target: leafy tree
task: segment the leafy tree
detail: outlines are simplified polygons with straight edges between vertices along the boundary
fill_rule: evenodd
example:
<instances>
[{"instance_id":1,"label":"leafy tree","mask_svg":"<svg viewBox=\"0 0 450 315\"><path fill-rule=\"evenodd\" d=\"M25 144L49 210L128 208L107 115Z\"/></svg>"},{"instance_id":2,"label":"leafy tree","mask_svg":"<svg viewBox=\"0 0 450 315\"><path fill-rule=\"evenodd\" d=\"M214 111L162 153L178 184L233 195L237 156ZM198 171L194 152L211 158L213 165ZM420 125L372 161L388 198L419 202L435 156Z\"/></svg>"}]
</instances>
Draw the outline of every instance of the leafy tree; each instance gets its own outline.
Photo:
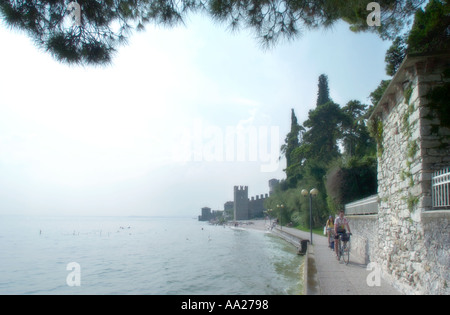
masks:
<instances>
[{"instance_id":1,"label":"leafy tree","mask_svg":"<svg viewBox=\"0 0 450 315\"><path fill-rule=\"evenodd\" d=\"M331 210L337 211L343 208L345 204L377 193L377 160L375 156L366 156L364 157L352 158L348 161L340 160L335 167L330 167L327 174L326 181L327 201Z\"/></svg>"},{"instance_id":2,"label":"leafy tree","mask_svg":"<svg viewBox=\"0 0 450 315\"><path fill-rule=\"evenodd\" d=\"M326 164L330 162L335 158L339 156L339 151L337 141L341 136L341 128L343 123L347 118L345 114L342 111L339 105L331 101L319 106L315 110L310 110L308 118L303 125L308 128L304 135L304 141L309 147L309 154L308 158L316 159L321 161Z\"/></svg>"},{"instance_id":3,"label":"leafy tree","mask_svg":"<svg viewBox=\"0 0 450 315\"><path fill-rule=\"evenodd\" d=\"M369 97L373 106L376 106L381 99L386 89L391 81L392 80L382 80L376 89L372 92L371 93Z\"/></svg>"},{"instance_id":4,"label":"leafy tree","mask_svg":"<svg viewBox=\"0 0 450 315\"><path fill-rule=\"evenodd\" d=\"M66 0L33 1L27 0L0 0L0 15L11 28L19 29L25 31L40 48L49 52L59 61L71 64L106 64L110 62L118 46L125 43L132 30L143 30L145 25L150 22L160 25L171 26L181 22L187 12L199 9L202 5L202 1L185 0L181 1L124 0L106 0L102 1L78 0L81 26L76 24L72 19L77 13L74 8L70 8Z\"/></svg>"},{"instance_id":5,"label":"leafy tree","mask_svg":"<svg viewBox=\"0 0 450 315\"><path fill-rule=\"evenodd\" d=\"M318 100L320 95L326 95L327 102L320 104L314 109L309 111L308 118L302 125L308 129L302 129L299 134L297 120L293 111L291 115L291 130L286 139L286 143L282 149L285 154L289 142L292 149L290 155L289 166L286 170L286 179L279 185L279 189L266 201L266 207L273 209L277 216L282 218L282 222L290 222L303 227L309 227L309 207L308 198L303 197L300 193L301 189L310 189L314 187L319 190L319 195L313 199L313 227L323 224L325 219L330 213L335 212L348 202L375 193L377 188L377 169L376 148L374 140L369 136L367 125L368 116L373 108L354 100L349 102L342 108L328 98L328 82L325 74L319 77L318 91ZM340 153L338 143L341 139L344 149L344 154ZM379 92L373 94L373 99L377 98L386 82L382 83ZM285 208L274 208L281 204L285 204Z\"/></svg>"},{"instance_id":6,"label":"leafy tree","mask_svg":"<svg viewBox=\"0 0 450 315\"><path fill-rule=\"evenodd\" d=\"M429 52L450 49L450 4L448 1L430 0L424 10L420 9L416 12L414 22L407 40L408 48L408 53L419 52Z\"/></svg>"},{"instance_id":7,"label":"leafy tree","mask_svg":"<svg viewBox=\"0 0 450 315\"><path fill-rule=\"evenodd\" d=\"M397 71L406 55L407 46L403 37L399 35L393 42L393 43L386 53L385 59L386 65L386 74L391 76L395 75L396 71Z\"/></svg>"},{"instance_id":8,"label":"leafy tree","mask_svg":"<svg viewBox=\"0 0 450 315\"><path fill-rule=\"evenodd\" d=\"M394 0L379 0L374 2L380 4L381 16L380 26L374 27L369 26L366 20L367 14L367 4L374 1L367 1L350 0L345 2L347 3L347 10L345 14L342 14L342 19L350 24L350 29L355 32L366 31L376 32L383 39L389 39L393 40L405 27L411 23L410 17L415 13L417 9L427 1L417 0L396 1Z\"/></svg>"},{"instance_id":9,"label":"leafy tree","mask_svg":"<svg viewBox=\"0 0 450 315\"><path fill-rule=\"evenodd\" d=\"M367 5L372 0L324 0L320 1L300 0L106 0L102 1L88 0L76 0L80 7L80 25L75 24L70 20L74 14L68 7L68 0L50 0L42 1L20 0L0 0L0 17L12 28L25 31L39 47L53 55L59 61L71 64L105 64L110 62L114 53L120 45L125 43L133 30L142 30L150 23L166 26L172 26L184 22L188 13L204 12L213 19L222 23L235 30L245 28L251 29L265 48L274 45L281 39L294 39L307 30L324 27L329 27L339 20L343 20L349 23L352 30L377 32L382 38L393 38L409 18L425 0L379 0L382 11L381 27L368 27L366 20L368 14Z\"/></svg>"},{"instance_id":10,"label":"leafy tree","mask_svg":"<svg viewBox=\"0 0 450 315\"><path fill-rule=\"evenodd\" d=\"M314 198L314 208L313 219L314 225L321 224L322 219L328 214L328 209L326 201L327 196L324 179L330 162L335 159L340 155L337 143L342 134L341 129L345 119L347 119L345 114L338 105L329 100L327 76L322 74L319 79L318 91L318 99L327 100L325 103L320 104L314 109L309 111L308 119L302 125L308 129L302 133L302 138L297 149L292 151L291 157L295 166L295 172L286 172L287 177L286 182L291 183L286 191L286 193L291 191L301 201L291 202L287 204L296 204L296 208L292 208L290 220L303 226L309 227L309 205L306 199L300 195L300 189L307 188L305 189L317 188L320 192L318 196Z\"/></svg>"},{"instance_id":11,"label":"leafy tree","mask_svg":"<svg viewBox=\"0 0 450 315\"><path fill-rule=\"evenodd\" d=\"M405 35L396 37L391 46L386 53L385 59L386 65L386 73L391 76L395 74L406 55L412 53L429 53L435 51L444 51L450 49L450 5L447 1L431 0L427 5L424 10L420 7L415 14L414 23L410 31Z\"/></svg>"},{"instance_id":12,"label":"leafy tree","mask_svg":"<svg viewBox=\"0 0 450 315\"><path fill-rule=\"evenodd\" d=\"M368 115L370 111L370 107L356 100L353 100L348 102L342 110L346 117L342 126L344 154L341 158L336 160L328 167L325 184L327 193L327 200L329 208L336 211L342 208L347 203L370 195L376 193L377 189L377 173L376 142L370 135L367 125Z\"/></svg>"},{"instance_id":13,"label":"leafy tree","mask_svg":"<svg viewBox=\"0 0 450 315\"><path fill-rule=\"evenodd\" d=\"M359 101L353 100L345 104L347 105L341 109L347 117L344 121L342 128L342 137L345 154L350 157L362 157L366 155L376 155L376 144L374 140L370 135L367 127L368 111L368 105L363 104Z\"/></svg>"}]
</instances>

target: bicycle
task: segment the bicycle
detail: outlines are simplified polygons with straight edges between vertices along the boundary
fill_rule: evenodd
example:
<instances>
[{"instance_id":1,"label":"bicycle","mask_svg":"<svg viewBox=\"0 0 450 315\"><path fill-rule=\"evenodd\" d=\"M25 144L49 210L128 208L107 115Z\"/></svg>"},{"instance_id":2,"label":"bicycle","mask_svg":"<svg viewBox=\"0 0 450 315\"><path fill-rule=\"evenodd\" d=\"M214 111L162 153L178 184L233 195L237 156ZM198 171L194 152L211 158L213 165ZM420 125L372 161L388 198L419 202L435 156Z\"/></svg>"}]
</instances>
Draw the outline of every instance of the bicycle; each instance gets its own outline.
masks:
<instances>
[{"instance_id":1,"label":"bicycle","mask_svg":"<svg viewBox=\"0 0 450 315\"><path fill-rule=\"evenodd\" d=\"M350 239L351 233L339 233L338 244L337 243L338 249L338 259L340 262L341 257L346 265L348 265L350 256L351 244Z\"/></svg>"}]
</instances>

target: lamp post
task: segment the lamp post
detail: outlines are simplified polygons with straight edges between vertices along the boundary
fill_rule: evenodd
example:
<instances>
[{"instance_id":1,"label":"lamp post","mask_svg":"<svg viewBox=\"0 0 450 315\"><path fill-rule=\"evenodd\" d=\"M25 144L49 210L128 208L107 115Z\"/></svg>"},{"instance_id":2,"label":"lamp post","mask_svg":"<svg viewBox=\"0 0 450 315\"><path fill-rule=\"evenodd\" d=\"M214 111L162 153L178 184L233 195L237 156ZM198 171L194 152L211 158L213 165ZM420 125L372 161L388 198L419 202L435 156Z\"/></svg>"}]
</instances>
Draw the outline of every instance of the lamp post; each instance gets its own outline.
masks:
<instances>
[{"instance_id":1,"label":"lamp post","mask_svg":"<svg viewBox=\"0 0 450 315\"><path fill-rule=\"evenodd\" d=\"M284 204L280 204L282 205L277 205L277 208L281 208L280 211L280 219L279 221L281 231L282 229L282 220L281 222L282 218L282 209L284 208Z\"/></svg>"},{"instance_id":2,"label":"lamp post","mask_svg":"<svg viewBox=\"0 0 450 315\"><path fill-rule=\"evenodd\" d=\"M302 190L301 193L305 197L309 195L309 202L310 220L310 237L311 245L313 244L312 229L312 197L317 195L319 191L315 188L314 188L309 191L309 192L305 189Z\"/></svg>"}]
</instances>

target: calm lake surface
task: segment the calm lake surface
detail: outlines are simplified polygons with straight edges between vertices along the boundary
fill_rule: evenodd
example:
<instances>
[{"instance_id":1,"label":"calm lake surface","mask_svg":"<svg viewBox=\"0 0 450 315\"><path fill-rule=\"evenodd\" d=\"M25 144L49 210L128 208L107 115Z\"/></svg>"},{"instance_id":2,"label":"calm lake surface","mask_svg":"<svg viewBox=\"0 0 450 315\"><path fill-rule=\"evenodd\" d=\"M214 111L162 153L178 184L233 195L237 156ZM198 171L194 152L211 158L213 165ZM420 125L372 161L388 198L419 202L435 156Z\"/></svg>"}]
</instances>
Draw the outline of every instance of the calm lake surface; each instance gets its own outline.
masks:
<instances>
[{"instance_id":1,"label":"calm lake surface","mask_svg":"<svg viewBox=\"0 0 450 315\"><path fill-rule=\"evenodd\" d=\"M291 245L267 232L252 230L238 230L227 227L210 225L191 218L131 217L46 217L0 216L0 294L162 294L166 295L193 294L298 294L302 292L301 273L303 257L296 255L296 249Z\"/></svg>"}]
</instances>

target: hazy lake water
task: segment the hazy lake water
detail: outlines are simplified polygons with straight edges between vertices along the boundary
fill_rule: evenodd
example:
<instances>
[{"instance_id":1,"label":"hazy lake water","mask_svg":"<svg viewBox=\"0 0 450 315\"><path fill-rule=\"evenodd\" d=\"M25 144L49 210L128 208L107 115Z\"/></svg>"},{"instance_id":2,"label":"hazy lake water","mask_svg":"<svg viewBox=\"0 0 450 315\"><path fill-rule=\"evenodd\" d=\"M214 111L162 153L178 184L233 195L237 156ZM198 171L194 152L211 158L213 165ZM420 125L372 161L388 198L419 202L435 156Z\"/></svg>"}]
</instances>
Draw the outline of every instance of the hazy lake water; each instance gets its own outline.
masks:
<instances>
[{"instance_id":1,"label":"hazy lake water","mask_svg":"<svg viewBox=\"0 0 450 315\"><path fill-rule=\"evenodd\" d=\"M228 227L214 226L189 218L121 217L46 217L0 216L0 294L199 294L298 294L302 291L301 272L302 257L297 255L293 246L267 232L251 230L235 230ZM79 266L79 286L69 286L66 279L75 269L66 270L67 265L74 262Z\"/></svg>"}]
</instances>

